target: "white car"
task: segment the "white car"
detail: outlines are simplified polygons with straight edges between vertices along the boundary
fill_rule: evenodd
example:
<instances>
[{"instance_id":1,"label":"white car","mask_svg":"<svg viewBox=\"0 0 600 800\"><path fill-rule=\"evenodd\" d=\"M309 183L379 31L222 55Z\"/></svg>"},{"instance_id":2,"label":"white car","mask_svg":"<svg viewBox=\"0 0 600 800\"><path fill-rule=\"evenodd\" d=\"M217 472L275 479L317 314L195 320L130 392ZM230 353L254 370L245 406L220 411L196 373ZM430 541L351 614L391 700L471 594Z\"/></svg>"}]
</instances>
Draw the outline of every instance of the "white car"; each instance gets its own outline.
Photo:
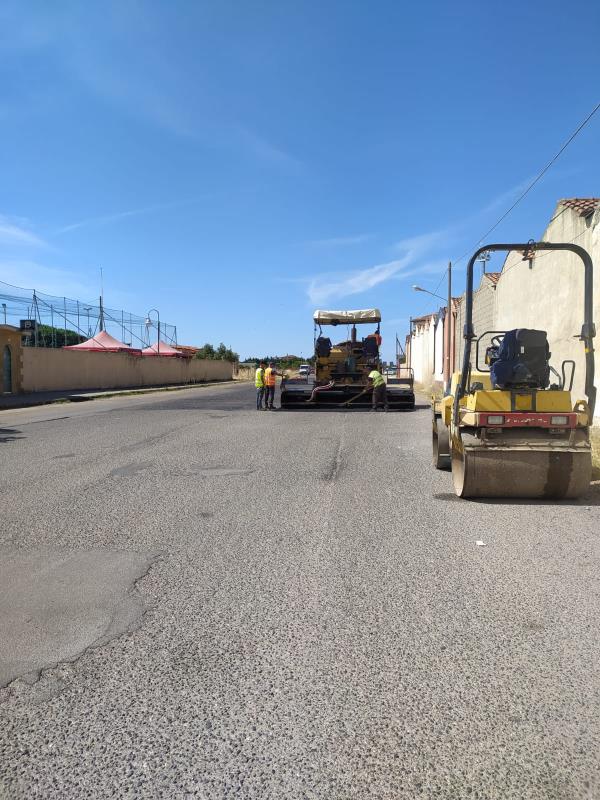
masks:
<instances>
[{"instance_id":1,"label":"white car","mask_svg":"<svg viewBox=\"0 0 600 800\"><path fill-rule=\"evenodd\" d=\"M300 376L308 376L310 373L311 369L310 365L306 364L301 364L299 367L298 372Z\"/></svg>"}]
</instances>

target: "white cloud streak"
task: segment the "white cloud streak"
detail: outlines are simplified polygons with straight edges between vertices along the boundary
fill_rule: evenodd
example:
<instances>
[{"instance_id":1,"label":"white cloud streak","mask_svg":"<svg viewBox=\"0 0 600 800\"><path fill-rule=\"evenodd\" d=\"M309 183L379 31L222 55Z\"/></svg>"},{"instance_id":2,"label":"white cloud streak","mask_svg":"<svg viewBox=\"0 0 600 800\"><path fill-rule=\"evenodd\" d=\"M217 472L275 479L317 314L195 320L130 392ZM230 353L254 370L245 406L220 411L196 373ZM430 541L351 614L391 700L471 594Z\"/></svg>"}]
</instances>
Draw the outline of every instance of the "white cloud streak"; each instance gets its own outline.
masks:
<instances>
[{"instance_id":1,"label":"white cloud streak","mask_svg":"<svg viewBox=\"0 0 600 800\"><path fill-rule=\"evenodd\" d=\"M32 21L32 15L15 2L7 24L14 49L27 53L43 48L80 84L90 92L135 118L144 120L178 138L213 148L217 147L291 173L304 170L301 161L239 114L232 103L223 111L223 88L214 85L208 74L205 81L190 83L191 78L170 55L163 29L163 15L145 4L134 0L128 3L112 2L100 22L82 6L75 5L67 11L49 7ZM0 53L3 44L0 26Z\"/></svg>"},{"instance_id":2,"label":"white cloud streak","mask_svg":"<svg viewBox=\"0 0 600 800\"><path fill-rule=\"evenodd\" d=\"M304 243L309 246L320 247L339 247L350 246L360 244L368 241L373 238L373 234L359 234L357 235L335 237L317 240L310 240Z\"/></svg>"},{"instance_id":3,"label":"white cloud streak","mask_svg":"<svg viewBox=\"0 0 600 800\"><path fill-rule=\"evenodd\" d=\"M62 227L54 231L55 235L60 235L74 231L86 227L98 227L129 218L152 213L159 211L190 205L196 202L200 202L198 198L186 201L177 201L169 203L157 204L150 206L88 218Z\"/></svg>"},{"instance_id":4,"label":"white cloud streak","mask_svg":"<svg viewBox=\"0 0 600 800\"><path fill-rule=\"evenodd\" d=\"M0 243L7 245L32 247L41 248L47 248L48 244L42 239L31 231L29 227L22 221L0 215Z\"/></svg>"},{"instance_id":5,"label":"white cloud streak","mask_svg":"<svg viewBox=\"0 0 600 800\"><path fill-rule=\"evenodd\" d=\"M139 216L156 210L156 207L149 207L93 217L85 219L65 226L55 231L55 235L60 235L74 231L83 228L100 226L115 222L131 217Z\"/></svg>"},{"instance_id":6,"label":"white cloud streak","mask_svg":"<svg viewBox=\"0 0 600 800\"><path fill-rule=\"evenodd\" d=\"M404 253L401 257L392 261L343 274L326 274L314 277L309 283L307 291L310 302L317 305L327 302L331 299L337 299L363 293L393 278L402 277L412 274L411 266L416 269L418 260L426 254L444 236L444 231L440 230L405 239L395 245L395 249Z\"/></svg>"},{"instance_id":7,"label":"white cloud streak","mask_svg":"<svg viewBox=\"0 0 600 800\"><path fill-rule=\"evenodd\" d=\"M99 287L85 281L80 272L75 273L64 269L51 267L33 260L19 259L0 260L0 274L3 281L13 286L35 289L36 291L62 297L63 296L74 298L91 297L99 293Z\"/></svg>"}]
</instances>

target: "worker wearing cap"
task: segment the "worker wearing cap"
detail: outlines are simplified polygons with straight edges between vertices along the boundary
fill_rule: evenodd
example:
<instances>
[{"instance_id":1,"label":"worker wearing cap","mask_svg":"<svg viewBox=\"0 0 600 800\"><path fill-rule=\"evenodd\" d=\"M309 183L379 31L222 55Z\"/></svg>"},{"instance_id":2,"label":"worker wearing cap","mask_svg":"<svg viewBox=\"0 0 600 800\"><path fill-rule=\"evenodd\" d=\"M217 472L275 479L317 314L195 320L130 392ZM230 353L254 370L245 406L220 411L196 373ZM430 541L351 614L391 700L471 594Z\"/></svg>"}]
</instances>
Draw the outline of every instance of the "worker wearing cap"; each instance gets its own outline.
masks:
<instances>
[{"instance_id":1,"label":"worker wearing cap","mask_svg":"<svg viewBox=\"0 0 600 800\"><path fill-rule=\"evenodd\" d=\"M259 366L256 370L255 375L255 384L257 396L256 405L257 410L263 410L263 402L265 395L266 384L265 383L265 362L260 362ZM265 411L266 409L266 403L265 405Z\"/></svg>"},{"instance_id":2,"label":"worker wearing cap","mask_svg":"<svg viewBox=\"0 0 600 800\"><path fill-rule=\"evenodd\" d=\"M372 385L373 389L372 394L372 411L377 411L378 406L384 406L384 411L388 411L388 403L385 379L377 369L373 369L368 376L369 385Z\"/></svg>"},{"instance_id":3,"label":"worker wearing cap","mask_svg":"<svg viewBox=\"0 0 600 800\"><path fill-rule=\"evenodd\" d=\"M273 411L274 406L276 379L277 373L274 362L270 362L268 367L265 371L264 376L264 380L266 389L265 402L265 407Z\"/></svg>"}]
</instances>

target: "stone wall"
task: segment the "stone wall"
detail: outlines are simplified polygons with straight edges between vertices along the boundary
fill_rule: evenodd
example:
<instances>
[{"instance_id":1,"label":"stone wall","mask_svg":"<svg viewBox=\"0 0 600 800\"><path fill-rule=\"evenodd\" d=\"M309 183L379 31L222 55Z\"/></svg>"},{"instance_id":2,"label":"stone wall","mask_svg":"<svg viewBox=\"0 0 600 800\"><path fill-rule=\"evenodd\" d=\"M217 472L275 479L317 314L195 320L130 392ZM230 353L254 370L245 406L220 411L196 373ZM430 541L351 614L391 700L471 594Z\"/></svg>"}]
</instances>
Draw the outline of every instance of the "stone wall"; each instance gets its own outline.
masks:
<instances>
[{"instance_id":1,"label":"stone wall","mask_svg":"<svg viewBox=\"0 0 600 800\"><path fill-rule=\"evenodd\" d=\"M497 329L496 310L496 284L488 275L482 275L479 287L474 293L473 302L473 324L476 336L482 335L485 331ZM465 296L463 295L458 306L456 318L455 350L454 354L456 370L461 368L464 352ZM480 344L480 362L485 354L485 348L489 343L491 337L486 337ZM476 350L474 346L471 356L472 363L475 369Z\"/></svg>"}]
</instances>

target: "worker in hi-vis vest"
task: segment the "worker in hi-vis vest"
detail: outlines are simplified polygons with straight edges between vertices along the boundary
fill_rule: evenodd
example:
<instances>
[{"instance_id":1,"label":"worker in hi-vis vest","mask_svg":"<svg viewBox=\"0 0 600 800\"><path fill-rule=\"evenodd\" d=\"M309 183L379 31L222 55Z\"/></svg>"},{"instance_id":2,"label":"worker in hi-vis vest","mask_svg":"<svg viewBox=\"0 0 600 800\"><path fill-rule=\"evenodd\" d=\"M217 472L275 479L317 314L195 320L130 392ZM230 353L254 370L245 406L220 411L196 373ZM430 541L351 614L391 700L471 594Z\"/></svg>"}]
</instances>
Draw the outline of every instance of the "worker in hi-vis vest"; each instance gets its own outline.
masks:
<instances>
[{"instance_id":1,"label":"worker in hi-vis vest","mask_svg":"<svg viewBox=\"0 0 600 800\"><path fill-rule=\"evenodd\" d=\"M388 411L388 404L386 386L385 380L383 376L377 369L373 369L368 376L369 385L372 385L373 389L372 394L372 411L377 411L379 406L383 406L384 411Z\"/></svg>"},{"instance_id":2,"label":"worker in hi-vis vest","mask_svg":"<svg viewBox=\"0 0 600 800\"><path fill-rule=\"evenodd\" d=\"M265 385L266 389L265 404L269 410L273 410L274 406L276 379L278 373L273 362L270 362L268 367L265 371Z\"/></svg>"},{"instance_id":3,"label":"worker in hi-vis vest","mask_svg":"<svg viewBox=\"0 0 600 800\"><path fill-rule=\"evenodd\" d=\"M256 406L257 410L263 410L263 401L265 397L265 362L260 362L259 366L256 370L255 375L255 384L257 397L256 398ZM265 409L266 411L266 404Z\"/></svg>"}]
</instances>

